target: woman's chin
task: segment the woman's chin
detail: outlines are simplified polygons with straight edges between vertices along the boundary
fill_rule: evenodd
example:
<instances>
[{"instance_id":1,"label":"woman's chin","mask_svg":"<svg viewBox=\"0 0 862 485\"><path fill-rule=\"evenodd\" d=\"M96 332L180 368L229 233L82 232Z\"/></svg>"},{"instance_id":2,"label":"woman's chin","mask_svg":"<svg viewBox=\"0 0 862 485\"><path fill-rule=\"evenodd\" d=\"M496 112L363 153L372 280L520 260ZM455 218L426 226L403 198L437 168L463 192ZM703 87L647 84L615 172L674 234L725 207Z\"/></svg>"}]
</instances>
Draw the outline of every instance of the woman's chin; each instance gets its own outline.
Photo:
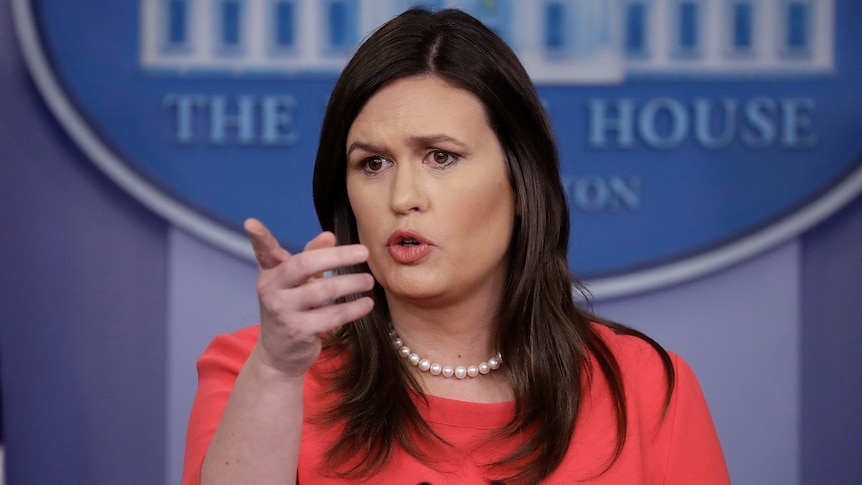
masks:
<instances>
[{"instance_id":1,"label":"woman's chin","mask_svg":"<svg viewBox=\"0 0 862 485\"><path fill-rule=\"evenodd\" d=\"M388 298L395 298L400 300L420 302L428 302L441 299L447 299L447 289L444 285L439 285L427 280L401 280L392 282L387 285L382 285L386 292Z\"/></svg>"}]
</instances>

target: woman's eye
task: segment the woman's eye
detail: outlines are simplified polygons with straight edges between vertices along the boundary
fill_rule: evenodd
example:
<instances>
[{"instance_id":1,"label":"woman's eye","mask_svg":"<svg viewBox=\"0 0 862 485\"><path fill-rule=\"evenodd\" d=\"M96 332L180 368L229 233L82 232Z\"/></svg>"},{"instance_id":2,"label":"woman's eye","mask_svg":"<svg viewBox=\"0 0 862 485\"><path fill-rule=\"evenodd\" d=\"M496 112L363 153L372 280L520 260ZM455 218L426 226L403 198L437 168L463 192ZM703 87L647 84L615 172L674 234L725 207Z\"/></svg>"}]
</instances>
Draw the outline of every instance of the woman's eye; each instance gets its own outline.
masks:
<instances>
[{"instance_id":1,"label":"woman's eye","mask_svg":"<svg viewBox=\"0 0 862 485\"><path fill-rule=\"evenodd\" d=\"M456 157L448 152L439 150L434 150L436 151L431 152L431 159L436 165L443 166L447 166L455 161Z\"/></svg>"},{"instance_id":2,"label":"woman's eye","mask_svg":"<svg viewBox=\"0 0 862 485\"><path fill-rule=\"evenodd\" d=\"M385 162L382 158L378 157L367 158L363 163L363 167L366 171L371 172L378 172L384 168Z\"/></svg>"}]
</instances>

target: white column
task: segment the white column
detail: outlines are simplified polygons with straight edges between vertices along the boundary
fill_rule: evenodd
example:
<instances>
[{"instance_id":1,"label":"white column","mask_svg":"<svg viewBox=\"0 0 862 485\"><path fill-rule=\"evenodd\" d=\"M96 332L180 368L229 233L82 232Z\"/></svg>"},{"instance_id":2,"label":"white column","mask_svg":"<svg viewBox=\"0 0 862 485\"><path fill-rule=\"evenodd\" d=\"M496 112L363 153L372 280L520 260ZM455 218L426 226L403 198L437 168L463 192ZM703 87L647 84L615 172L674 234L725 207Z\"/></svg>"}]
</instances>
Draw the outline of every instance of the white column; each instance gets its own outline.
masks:
<instances>
[{"instance_id":1,"label":"white column","mask_svg":"<svg viewBox=\"0 0 862 485\"><path fill-rule=\"evenodd\" d=\"M672 0L652 0L650 4L648 12L646 37L649 43L647 53L648 62L650 66L659 67L665 66L669 63L671 50L674 44L672 41L672 34L675 30L673 23L673 10L671 4Z\"/></svg>"},{"instance_id":2,"label":"white column","mask_svg":"<svg viewBox=\"0 0 862 485\"><path fill-rule=\"evenodd\" d=\"M164 4L159 1L141 1L139 12L140 17L139 26L139 37L141 45L140 52L140 65L147 66L156 63L160 53L158 20L160 11Z\"/></svg>"},{"instance_id":3,"label":"white column","mask_svg":"<svg viewBox=\"0 0 862 485\"><path fill-rule=\"evenodd\" d=\"M724 54L724 48L730 35L729 28L731 24L728 20L729 5L726 0L701 0L700 5L701 10L699 24L701 29L702 57L704 64L718 67L725 63Z\"/></svg>"},{"instance_id":4,"label":"white column","mask_svg":"<svg viewBox=\"0 0 862 485\"><path fill-rule=\"evenodd\" d=\"M774 65L778 62L781 42L781 30L779 22L781 21L781 9L779 3L780 0L760 0L755 5L755 16L753 24L755 45L755 52L760 64L767 65Z\"/></svg>"},{"instance_id":5,"label":"white column","mask_svg":"<svg viewBox=\"0 0 862 485\"><path fill-rule=\"evenodd\" d=\"M211 63L214 61L214 54L217 48L216 39L216 28L215 24L216 18L213 11L213 2L210 0L205 1L189 1L187 4L189 8L188 13L188 23L189 55L193 64L196 65Z\"/></svg>"},{"instance_id":6,"label":"white column","mask_svg":"<svg viewBox=\"0 0 862 485\"><path fill-rule=\"evenodd\" d=\"M242 36L244 47L244 64L260 67L269 67L273 62L266 49L272 38L275 18L270 14L272 5L271 0L245 0L243 4L242 21Z\"/></svg>"},{"instance_id":7,"label":"white column","mask_svg":"<svg viewBox=\"0 0 862 485\"><path fill-rule=\"evenodd\" d=\"M814 17L812 25L813 56L816 67L830 71L834 69L834 55L835 23L834 0L820 0L811 4L814 11Z\"/></svg>"}]
</instances>

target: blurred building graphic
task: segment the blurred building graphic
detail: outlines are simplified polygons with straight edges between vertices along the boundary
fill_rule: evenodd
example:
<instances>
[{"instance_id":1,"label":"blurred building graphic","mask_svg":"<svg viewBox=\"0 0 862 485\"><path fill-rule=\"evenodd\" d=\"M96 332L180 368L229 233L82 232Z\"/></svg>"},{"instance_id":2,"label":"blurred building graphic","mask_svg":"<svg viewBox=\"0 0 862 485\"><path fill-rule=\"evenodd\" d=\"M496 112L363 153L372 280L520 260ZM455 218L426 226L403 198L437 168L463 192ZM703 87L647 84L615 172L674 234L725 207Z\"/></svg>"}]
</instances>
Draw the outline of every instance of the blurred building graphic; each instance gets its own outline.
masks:
<instances>
[{"instance_id":1,"label":"blurred building graphic","mask_svg":"<svg viewBox=\"0 0 862 485\"><path fill-rule=\"evenodd\" d=\"M247 74L266 73L306 75L337 73L364 37L384 21L411 6L419 5L433 9L456 7L471 13L500 34L516 51L537 83L617 83L632 75L738 76L791 73L829 73L833 68L834 0L438 0L420 1L398 0L141 0L140 64L145 70Z\"/></svg>"}]
</instances>

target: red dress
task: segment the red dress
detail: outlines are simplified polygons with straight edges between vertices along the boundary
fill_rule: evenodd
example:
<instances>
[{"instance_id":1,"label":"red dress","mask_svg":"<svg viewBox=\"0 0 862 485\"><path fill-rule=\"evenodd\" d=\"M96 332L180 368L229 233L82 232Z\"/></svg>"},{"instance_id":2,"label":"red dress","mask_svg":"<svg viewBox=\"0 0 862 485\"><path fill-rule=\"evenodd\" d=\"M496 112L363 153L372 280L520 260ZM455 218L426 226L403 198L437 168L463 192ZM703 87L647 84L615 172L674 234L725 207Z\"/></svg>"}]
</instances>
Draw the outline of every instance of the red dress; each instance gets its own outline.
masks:
<instances>
[{"instance_id":1,"label":"red dress","mask_svg":"<svg viewBox=\"0 0 862 485\"><path fill-rule=\"evenodd\" d=\"M663 364L654 349L637 337L618 335L602 325L595 326L618 360L623 375L628 413L628 432L621 456L608 471L600 475L613 451L616 438L616 425L608 387L603 378L593 378L589 393L584 395L571 446L559 468L543 483L567 485L577 482L614 485L728 485L730 481L720 444L702 392L692 370L678 355L671 354L676 376L676 384L667 414L662 418L666 385ZM501 457L516 445L487 439L489 432L508 423L513 413L513 403L481 404L427 396L428 406L417 404L422 415L437 433L455 446L432 469L396 447L387 466L368 483L415 485L486 484L493 482L482 465ZM198 485L204 456L217 427L235 380L258 338L260 328L255 326L215 338L198 361L199 385L189 421L182 485ZM320 466L327 444L331 443L337 430L326 429L304 422L298 473L300 484L325 485L351 483L324 475ZM305 385L305 415L313 415L321 403L317 396L322 384L309 372Z\"/></svg>"}]
</instances>

